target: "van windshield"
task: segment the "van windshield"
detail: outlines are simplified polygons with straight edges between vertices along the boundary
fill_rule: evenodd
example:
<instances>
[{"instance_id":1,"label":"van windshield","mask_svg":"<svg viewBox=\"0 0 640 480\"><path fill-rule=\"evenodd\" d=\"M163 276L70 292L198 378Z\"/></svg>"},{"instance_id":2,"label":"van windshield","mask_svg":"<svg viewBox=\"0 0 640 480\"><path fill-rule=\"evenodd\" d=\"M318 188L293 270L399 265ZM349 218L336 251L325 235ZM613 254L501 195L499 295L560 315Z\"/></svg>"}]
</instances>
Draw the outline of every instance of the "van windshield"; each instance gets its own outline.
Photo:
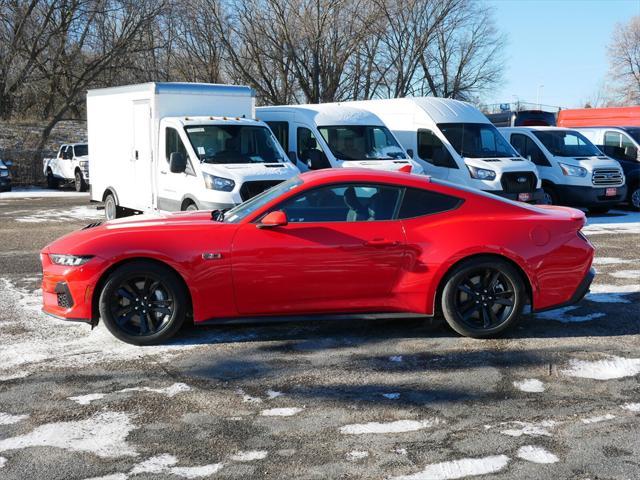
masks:
<instances>
[{"instance_id":1,"label":"van windshield","mask_svg":"<svg viewBox=\"0 0 640 480\"><path fill-rule=\"evenodd\" d=\"M492 124L486 123L440 123L438 127L460 156L471 158L489 158L518 157L518 155L506 140Z\"/></svg>"},{"instance_id":2,"label":"van windshield","mask_svg":"<svg viewBox=\"0 0 640 480\"><path fill-rule=\"evenodd\" d=\"M579 132L566 130L556 130L542 131L533 131L534 134L553 156L568 157L576 157L597 156L601 155L599 149L593 145L590 141Z\"/></svg>"},{"instance_id":3,"label":"van windshield","mask_svg":"<svg viewBox=\"0 0 640 480\"><path fill-rule=\"evenodd\" d=\"M275 163L285 161L281 152L278 148L271 132L268 128L261 126L231 125L201 125L184 127L194 150L202 163L219 164L266 163Z\"/></svg>"},{"instance_id":4,"label":"van windshield","mask_svg":"<svg viewBox=\"0 0 640 480\"><path fill-rule=\"evenodd\" d=\"M406 158L406 154L386 127L382 126L373 126L351 125L349 126L326 126L318 127L318 130L334 155L339 160L349 161L356 160L383 160L402 159Z\"/></svg>"}]
</instances>

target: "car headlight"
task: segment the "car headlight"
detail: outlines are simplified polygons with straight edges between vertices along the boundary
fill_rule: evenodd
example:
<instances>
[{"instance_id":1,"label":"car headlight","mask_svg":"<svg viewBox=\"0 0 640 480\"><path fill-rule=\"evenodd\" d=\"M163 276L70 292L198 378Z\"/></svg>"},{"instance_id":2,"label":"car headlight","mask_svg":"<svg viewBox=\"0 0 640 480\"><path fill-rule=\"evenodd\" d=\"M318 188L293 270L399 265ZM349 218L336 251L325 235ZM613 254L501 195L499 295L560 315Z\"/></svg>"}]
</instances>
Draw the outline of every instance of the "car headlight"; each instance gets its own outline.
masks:
<instances>
[{"instance_id":1,"label":"car headlight","mask_svg":"<svg viewBox=\"0 0 640 480\"><path fill-rule=\"evenodd\" d=\"M1 169L0 172L0 177L7 177L9 176L9 172L8 169Z\"/></svg>"},{"instance_id":2,"label":"car headlight","mask_svg":"<svg viewBox=\"0 0 640 480\"><path fill-rule=\"evenodd\" d=\"M233 190L235 186L235 182L233 180L208 174L203 172L206 187L209 189L214 190L229 192Z\"/></svg>"},{"instance_id":3,"label":"car headlight","mask_svg":"<svg viewBox=\"0 0 640 480\"><path fill-rule=\"evenodd\" d=\"M562 163L558 163L564 175L567 176L585 177L587 175L588 171L584 168L577 166Z\"/></svg>"},{"instance_id":4,"label":"car headlight","mask_svg":"<svg viewBox=\"0 0 640 480\"><path fill-rule=\"evenodd\" d=\"M90 260L94 256L82 256L59 254L49 254L49 257L52 263L59 265L68 266L79 266L84 264Z\"/></svg>"},{"instance_id":5,"label":"car headlight","mask_svg":"<svg viewBox=\"0 0 640 480\"><path fill-rule=\"evenodd\" d=\"M495 171L487 169L480 168L469 165L466 165L469 171L472 178L484 180L493 180L497 177Z\"/></svg>"}]
</instances>

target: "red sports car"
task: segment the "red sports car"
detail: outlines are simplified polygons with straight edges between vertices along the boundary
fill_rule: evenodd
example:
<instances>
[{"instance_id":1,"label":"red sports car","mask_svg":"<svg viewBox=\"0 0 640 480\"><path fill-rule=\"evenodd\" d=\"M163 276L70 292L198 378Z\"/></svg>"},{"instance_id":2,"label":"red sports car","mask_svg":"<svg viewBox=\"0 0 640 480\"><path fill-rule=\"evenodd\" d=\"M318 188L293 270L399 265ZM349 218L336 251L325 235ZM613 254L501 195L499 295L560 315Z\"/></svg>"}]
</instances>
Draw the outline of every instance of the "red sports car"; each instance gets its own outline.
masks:
<instances>
[{"instance_id":1,"label":"red sports car","mask_svg":"<svg viewBox=\"0 0 640 480\"><path fill-rule=\"evenodd\" d=\"M136 216L88 226L58 240L42 250L44 311L60 318L96 324L100 318L114 335L125 342L143 345L164 341L176 333L189 315L196 324L265 320L370 317L406 317L443 315L450 326L460 334L473 337L493 336L515 323L527 303L534 312L575 303L586 294L595 272L590 268L595 249L580 232L585 222L584 213L570 208L530 206L421 176L350 168L315 171L289 180L226 212L193 212L153 216Z\"/></svg>"}]
</instances>

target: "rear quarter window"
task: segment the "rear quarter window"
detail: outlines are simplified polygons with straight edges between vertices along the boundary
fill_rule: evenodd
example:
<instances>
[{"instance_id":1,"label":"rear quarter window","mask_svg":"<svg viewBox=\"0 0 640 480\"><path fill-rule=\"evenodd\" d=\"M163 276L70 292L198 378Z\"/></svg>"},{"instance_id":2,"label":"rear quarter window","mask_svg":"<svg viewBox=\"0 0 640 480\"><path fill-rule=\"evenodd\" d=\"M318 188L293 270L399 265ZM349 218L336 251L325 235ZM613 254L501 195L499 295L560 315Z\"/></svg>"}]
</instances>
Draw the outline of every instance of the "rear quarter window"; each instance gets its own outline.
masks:
<instances>
[{"instance_id":1,"label":"rear quarter window","mask_svg":"<svg viewBox=\"0 0 640 480\"><path fill-rule=\"evenodd\" d=\"M398 219L407 219L444 212L455 209L462 204L463 200L455 197L435 192L413 188L407 188L398 215Z\"/></svg>"}]
</instances>

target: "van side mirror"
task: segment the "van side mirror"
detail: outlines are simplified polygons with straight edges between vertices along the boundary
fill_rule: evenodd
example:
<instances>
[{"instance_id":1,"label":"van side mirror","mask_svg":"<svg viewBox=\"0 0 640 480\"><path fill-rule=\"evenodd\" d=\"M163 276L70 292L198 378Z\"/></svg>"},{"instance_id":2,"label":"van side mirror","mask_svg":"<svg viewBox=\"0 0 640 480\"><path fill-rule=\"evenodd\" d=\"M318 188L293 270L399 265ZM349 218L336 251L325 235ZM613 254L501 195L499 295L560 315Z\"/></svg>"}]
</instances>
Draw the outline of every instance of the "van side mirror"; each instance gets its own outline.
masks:
<instances>
[{"instance_id":1,"label":"van side mirror","mask_svg":"<svg viewBox=\"0 0 640 480\"><path fill-rule=\"evenodd\" d=\"M407 149L406 151L408 156L413 159L414 155L414 153L413 149Z\"/></svg>"},{"instance_id":2,"label":"van side mirror","mask_svg":"<svg viewBox=\"0 0 640 480\"><path fill-rule=\"evenodd\" d=\"M285 212L280 210L276 211L273 211L269 213L257 224L257 228L270 228L282 226L286 226L288 224L288 220Z\"/></svg>"},{"instance_id":3,"label":"van side mirror","mask_svg":"<svg viewBox=\"0 0 640 480\"><path fill-rule=\"evenodd\" d=\"M184 173L187 165L185 156L180 152L172 152L170 156L169 164L171 173Z\"/></svg>"},{"instance_id":4,"label":"van side mirror","mask_svg":"<svg viewBox=\"0 0 640 480\"><path fill-rule=\"evenodd\" d=\"M296 163L297 159L297 157L296 152L292 151L289 151L287 155L288 155L289 160L294 164Z\"/></svg>"},{"instance_id":5,"label":"van side mirror","mask_svg":"<svg viewBox=\"0 0 640 480\"><path fill-rule=\"evenodd\" d=\"M307 165L311 170L316 170L320 169L329 168L330 165L326 156L323 152L314 149L308 152Z\"/></svg>"}]
</instances>

